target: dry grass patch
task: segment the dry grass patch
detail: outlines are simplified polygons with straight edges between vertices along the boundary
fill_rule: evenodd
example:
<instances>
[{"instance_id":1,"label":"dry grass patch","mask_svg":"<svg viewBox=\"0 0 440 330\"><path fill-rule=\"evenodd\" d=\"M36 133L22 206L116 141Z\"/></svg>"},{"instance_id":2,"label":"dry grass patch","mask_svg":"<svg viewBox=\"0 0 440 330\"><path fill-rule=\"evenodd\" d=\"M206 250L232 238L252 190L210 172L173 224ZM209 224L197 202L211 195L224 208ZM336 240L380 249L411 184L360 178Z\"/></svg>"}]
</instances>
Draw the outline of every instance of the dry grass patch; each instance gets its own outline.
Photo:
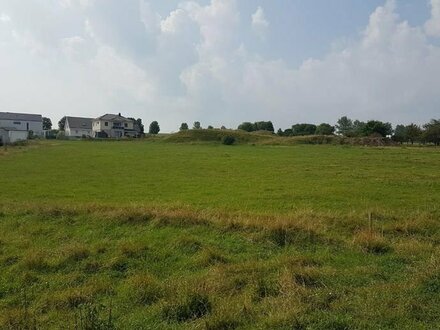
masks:
<instances>
[{"instance_id":1,"label":"dry grass patch","mask_svg":"<svg viewBox=\"0 0 440 330\"><path fill-rule=\"evenodd\" d=\"M391 251L391 247L387 240L380 234L370 230L362 230L355 234L353 239L353 243L361 248L364 252L368 253L379 254L383 254Z\"/></svg>"}]
</instances>

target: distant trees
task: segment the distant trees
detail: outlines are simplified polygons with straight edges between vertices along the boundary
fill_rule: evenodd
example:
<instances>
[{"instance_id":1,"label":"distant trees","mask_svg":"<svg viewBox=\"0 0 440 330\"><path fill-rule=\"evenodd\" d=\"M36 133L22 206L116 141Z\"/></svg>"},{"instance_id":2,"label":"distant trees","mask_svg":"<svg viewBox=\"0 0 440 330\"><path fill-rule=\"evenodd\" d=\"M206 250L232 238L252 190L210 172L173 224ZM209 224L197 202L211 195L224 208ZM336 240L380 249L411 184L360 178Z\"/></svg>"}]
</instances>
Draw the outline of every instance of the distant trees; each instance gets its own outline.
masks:
<instances>
[{"instance_id":1,"label":"distant trees","mask_svg":"<svg viewBox=\"0 0 440 330\"><path fill-rule=\"evenodd\" d=\"M342 116L337 122L336 127L337 133L346 136L350 136L353 134L354 128L353 121L346 116Z\"/></svg>"},{"instance_id":2,"label":"distant trees","mask_svg":"<svg viewBox=\"0 0 440 330\"><path fill-rule=\"evenodd\" d=\"M327 123L323 123L317 126L314 134L317 135L333 135L335 131L335 127Z\"/></svg>"},{"instance_id":3,"label":"distant trees","mask_svg":"<svg viewBox=\"0 0 440 330\"><path fill-rule=\"evenodd\" d=\"M369 136L376 135L384 137L391 135L393 132L391 123L374 120L371 120L367 122L364 122L357 120L352 121L349 117L344 116L337 120L336 127L338 134L348 137L354 137Z\"/></svg>"},{"instance_id":4,"label":"distant trees","mask_svg":"<svg viewBox=\"0 0 440 330\"><path fill-rule=\"evenodd\" d=\"M59 120L58 125L60 131L64 131L65 127L66 118L65 116L63 117Z\"/></svg>"},{"instance_id":5,"label":"distant trees","mask_svg":"<svg viewBox=\"0 0 440 330\"><path fill-rule=\"evenodd\" d=\"M436 145L440 145L440 120L438 120L432 119L430 122L424 125L423 140L430 143L434 143Z\"/></svg>"},{"instance_id":6,"label":"distant trees","mask_svg":"<svg viewBox=\"0 0 440 330\"><path fill-rule=\"evenodd\" d=\"M272 122L270 121L260 121L254 123L248 122L244 122L238 126L238 130L239 129L249 132L260 131L268 131L274 133L274 127Z\"/></svg>"},{"instance_id":7,"label":"distant trees","mask_svg":"<svg viewBox=\"0 0 440 330\"><path fill-rule=\"evenodd\" d=\"M211 125L209 125L208 128L210 130L214 129L215 128Z\"/></svg>"},{"instance_id":8,"label":"distant trees","mask_svg":"<svg viewBox=\"0 0 440 330\"><path fill-rule=\"evenodd\" d=\"M52 129L52 123L50 118L45 117L44 116L42 120L43 126L43 130L46 130L47 131Z\"/></svg>"},{"instance_id":9,"label":"distant trees","mask_svg":"<svg viewBox=\"0 0 440 330\"><path fill-rule=\"evenodd\" d=\"M295 136L301 136L314 135L316 131L317 126L313 124L302 123L300 124L296 124L292 126L292 135Z\"/></svg>"},{"instance_id":10,"label":"distant trees","mask_svg":"<svg viewBox=\"0 0 440 330\"><path fill-rule=\"evenodd\" d=\"M149 134L158 134L160 131L160 127L157 121L153 121L153 123L152 121L149 127Z\"/></svg>"},{"instance_id":11,"label":"distant trees","mask_svg":"<svg viewBox=\"0 0 440 330\"><path fill-rule=\"evenodd\" d=\"M185 123L182 123L179 129L179 131L184 131L189 129L188 124L184 122Z\"/></svg>"},{"instance_id":12,"label":"distant trees","mask_svg":"<svg viewBox=\"0 0 440 330\"><path fill-rule=\"evenodd\" d=\"M199 121L195 121L193 124L193 129L201 129L201 125Z\"/></svg>"},{"instance_id":13,"label":"distant trees","mask_svg":"<svg viewBox=\"0 0 440 330\"><path fill-rule=\"evenodd\" d=\"M422 129L417 125L413 123L405 127L406 131L406 135L408 142L410 142L412 144L417 141L420 141L421 139L422 133Z\"/></svg>"}]
</instances>

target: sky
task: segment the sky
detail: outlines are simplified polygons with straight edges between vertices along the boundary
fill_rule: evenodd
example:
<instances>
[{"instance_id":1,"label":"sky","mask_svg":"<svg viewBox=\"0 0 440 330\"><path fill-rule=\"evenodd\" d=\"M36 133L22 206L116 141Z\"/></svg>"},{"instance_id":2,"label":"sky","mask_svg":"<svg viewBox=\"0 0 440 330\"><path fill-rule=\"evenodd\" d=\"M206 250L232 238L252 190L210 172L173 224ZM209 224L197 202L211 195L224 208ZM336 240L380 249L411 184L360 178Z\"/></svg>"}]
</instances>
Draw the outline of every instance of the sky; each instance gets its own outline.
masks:
<instances>
[{"instance_id":1,"label":"sky","mask_svg":"<svg viewBox=\"0 0 440 330\"><path fill-rule=\"evenodd\" d=\"M159 122L162 132L177 131L182 122L200 121L203 126L236 128L243 121L271 120L276 128L288 128L293 124L301 122L334 124L342 115L361 120L379 119L397 124L424 123L433 118L440 118L440 0L210 0L190 1L168 0L0 0L0 111L38 113L48 117L55 123L63 116L97 117L106 113L120 113L125 116L140 118L148 125L153 119Z\"/></svg>"}]
</instances>

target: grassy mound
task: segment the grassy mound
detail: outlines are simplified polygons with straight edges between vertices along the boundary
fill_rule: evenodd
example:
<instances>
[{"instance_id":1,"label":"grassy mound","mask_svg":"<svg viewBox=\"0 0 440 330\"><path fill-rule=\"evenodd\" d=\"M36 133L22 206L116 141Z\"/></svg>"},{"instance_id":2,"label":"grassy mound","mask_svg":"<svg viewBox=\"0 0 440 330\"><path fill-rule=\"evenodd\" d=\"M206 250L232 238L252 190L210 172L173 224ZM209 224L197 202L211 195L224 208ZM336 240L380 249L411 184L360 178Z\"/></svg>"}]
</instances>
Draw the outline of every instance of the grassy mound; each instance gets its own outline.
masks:
<instances>
[{"instance_id":1,"label":"grassy mound","mask_svg":"<svg viewBox=\"0 0 440 330\"><path fill-rule=\"evenodd\" d=\"M266 132L257 132L249 133L244 131L238 130L224 130L214 129L210 130L204 129L194 130L181 131L177 133L170 135L163 140L167 142L179 143L202 142L216 142L221 143L222 139L228 136L234 137L237 143L245 144L248 143L256 143L269 142L277 138L270 133Z\"/></svg>"}]
</instances>

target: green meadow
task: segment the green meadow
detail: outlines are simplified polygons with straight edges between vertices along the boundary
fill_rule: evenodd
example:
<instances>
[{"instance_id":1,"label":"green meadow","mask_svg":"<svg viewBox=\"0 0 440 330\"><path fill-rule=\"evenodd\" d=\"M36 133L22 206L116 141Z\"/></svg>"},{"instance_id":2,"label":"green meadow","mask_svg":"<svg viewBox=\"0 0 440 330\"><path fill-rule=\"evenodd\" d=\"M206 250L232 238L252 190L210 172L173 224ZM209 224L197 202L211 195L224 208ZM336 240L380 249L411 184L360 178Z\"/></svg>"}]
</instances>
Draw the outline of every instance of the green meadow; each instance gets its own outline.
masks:
<instances>
[{"instance_id":1,"label":"green meadow","mask_svg":"<svg viewBox=\"0 0 440 330\"><path fill-rule=\"evenodd\" d=\"M212 142L182 143L165 138L130 141L46 141L0 151L0 329L349 329L440 329L440 149L432 147L369 147L338 145L269 145L256 141L230 146Z\"/></svg>"}]
</instances>

